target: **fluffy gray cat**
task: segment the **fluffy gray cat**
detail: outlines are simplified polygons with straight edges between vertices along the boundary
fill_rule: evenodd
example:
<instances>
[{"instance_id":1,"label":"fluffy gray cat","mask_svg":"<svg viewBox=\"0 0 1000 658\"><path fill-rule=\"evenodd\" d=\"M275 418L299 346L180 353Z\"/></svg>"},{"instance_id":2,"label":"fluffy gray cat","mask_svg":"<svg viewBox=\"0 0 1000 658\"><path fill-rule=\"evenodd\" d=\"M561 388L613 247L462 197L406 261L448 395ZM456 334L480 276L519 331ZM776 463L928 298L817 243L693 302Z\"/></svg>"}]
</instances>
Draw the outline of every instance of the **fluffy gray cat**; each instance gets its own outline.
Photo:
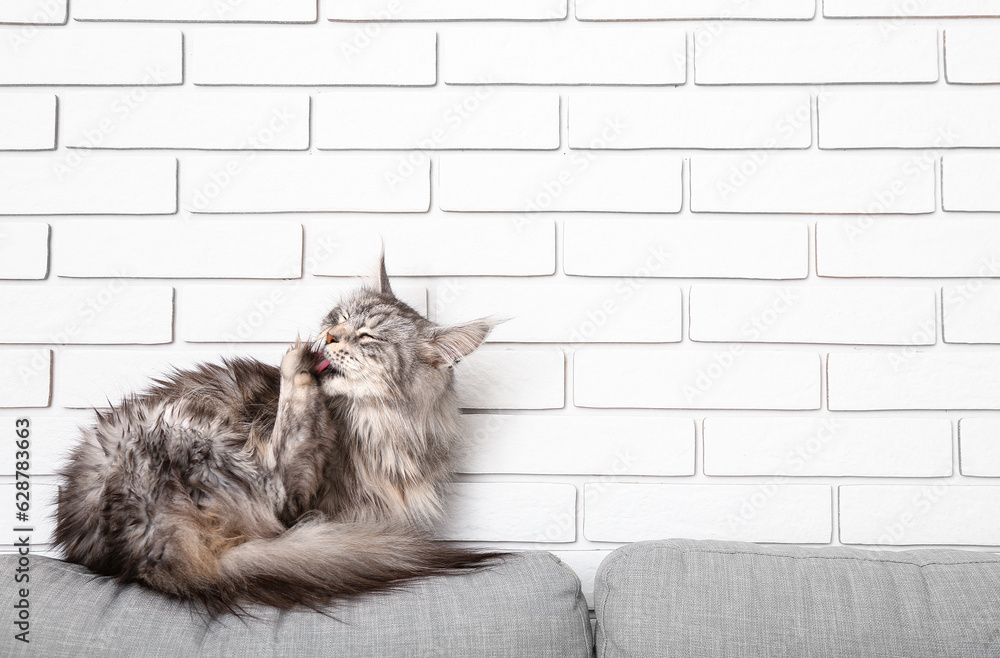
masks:
<instances>
[{"instance_id":1,"label":"fluffy gray cat","mask_svg":"<svg viewBox=\"0 0 1000 658\"><path fill-rule=\"evenodd\" d=\"M55 538L69 560L124 582L138 582L169 595L204 605L211 613L240 610L245 603L262 603L286 609L301 606L318 609L347 596L397 587L416 578L477 568L495 559L497 554L472 552L432 540L432 526L440 516L443 489L451 477L458 436L452 366L482 343L494 325L485 319L454 326L437 326L394 297L382 263L380 281L347 297L323 320L318 340L309 345L296 341L277 368L242 357L181 372L108 410L100 412L62 472Z\"/></svg>"}]
</instances>

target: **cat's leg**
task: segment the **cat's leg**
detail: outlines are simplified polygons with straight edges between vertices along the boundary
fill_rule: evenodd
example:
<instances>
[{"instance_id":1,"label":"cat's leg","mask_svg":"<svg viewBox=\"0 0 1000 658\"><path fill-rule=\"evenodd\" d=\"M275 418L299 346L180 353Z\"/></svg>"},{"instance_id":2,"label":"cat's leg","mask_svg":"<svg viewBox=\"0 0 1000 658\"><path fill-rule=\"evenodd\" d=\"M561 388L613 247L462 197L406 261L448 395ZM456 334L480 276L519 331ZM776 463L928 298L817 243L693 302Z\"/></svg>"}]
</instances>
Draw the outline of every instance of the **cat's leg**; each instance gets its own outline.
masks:
<instances>
[{"instance_id":1,"label":"cat's leg","mask_svg":"<svg viewBox=\"0 0 1000 658\"><path fill-rule=\"evenodd\" d=\"M334 451L335 429L313 370L316 363L316 356L298 340L283 357L280 369L281 379L277 414L275 424L266 452L266 465L281 485L277 493L276 510L285 523L290 523L314 507L323 483L323 478Z\"/></svg>"}]
</instances>

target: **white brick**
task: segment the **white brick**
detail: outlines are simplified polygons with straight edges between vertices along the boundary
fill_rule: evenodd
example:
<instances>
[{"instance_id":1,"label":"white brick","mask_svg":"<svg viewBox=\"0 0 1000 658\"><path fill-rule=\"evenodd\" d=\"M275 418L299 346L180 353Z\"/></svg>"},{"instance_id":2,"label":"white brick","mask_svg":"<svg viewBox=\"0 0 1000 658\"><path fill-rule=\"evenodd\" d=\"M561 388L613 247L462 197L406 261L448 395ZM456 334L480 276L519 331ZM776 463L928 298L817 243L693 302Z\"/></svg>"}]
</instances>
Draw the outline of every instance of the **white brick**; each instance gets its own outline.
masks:
<instances>
[{"instance_id":1,"label":"white brick","mask_svg":"<svg viewBox=\"0 0 1000 658\"><path fill-rule=\"evenodd\" d=\"M316 100L315 141L318 149L557 149L560 142L559 94L545 92L516 92L484 87L478 87L463 91L414 90L403 92L334 92L319 94Z\"/></svg>"},{"instance_id":2,"label":"white brick","mask_svg":"<svg viewBox=\"0 0 1000 658\"><path fill-rule=\"evenodd\" d=\"M966 476L987 477L1000 477L1000 419L992 418L964 418L959 421L960 453L961 473Z\"/></svg>"},{"instance_id":3,"label":"white brick","mask_svg":"<svg viewBox=\"0 0 1000 658\"><path fill-rule=\"evenodd\" d=\"M677 342L681 340L681 293L679 288L623 279L609 282L581 282L570 284L535 283L529 284L443 284L438 288L435 321L442 323L454 323L478 317L510 318L492 330L488 340L503 342Z\"/></svg>"},{"instance_id":4,"label":"white brick","mask_svg":"<svg viewBox=\"0 0 1000 658\"><path fill-rule=\"evenodd\" d=\"M880 155L832 155L821 156L756 152L739 155L692 156L691 161L691 209L696 212L880 214L884 213L901 214L930 213L936 209L935 174L932 164L923 169L913 163L914 156Z\"/></svg>"},{"instance_id":5,"label":"white brick","mask_svg":"<svg viewBox=\"0 0 1000 658\"><path fill-rule=\"evenodd\" d=\"M585 511L584 534L589 541L629 542L676 537L780 543L829 543L832 533L832 500L830 487L825 485L785 485L763 484L731 485L714 484L708 485L599 483L585 485Z\"/></svg>"},{"instance_id":6,"label":"white brick","mask_svg":"<svg viewBox=\"0 0 1000 658\"><path fill-rule=\"evenodd\" d=\"M873 221L869 218L863 224L856 220L822 220L817 223L817 271L820 276L843 277L1000 277L1000 227L992 220L967 219L929 220L914 220L882 219Z\"/></svg>"},{"instance_id":7,"label":"white brick","mask_svg":"<svg viewBox=\"0 0 1000 658\"><path fill-rule=\"evenodd\" d=\"M690 294L690 337L692 341L727 342L830 343L907 345L916 344L934 344L936 339L936 315L935 292L932 288L896 287L823 287L740 285L693 285ZM922 339L914 339L914 334L924 329Z\"/></svg>"},{"instance_id":8,"label":"white brick","mask_svg":"<svg viewBox=\"0 0 1000 658\"><path fill-rule=\"evenodd\" d=\"M388 217L362 223L358 221L345 222L328 231L318 227L309 231L306 253L308 270L316 275L351 276L372 274L383 244L386 252L386 267L390 276L524 276L551 275L555 270L555 223L550 217L538 216L529 219L498 216L460 216L432 212L429 218Z\"/></svg>"},{"instance_id":9,"label":"white brick","mask_svg":"<svg viewBox=\"0 0 1000 658\"><path fill-rule=\"evenodd\" d=\"M1000 8L992 0L921 0L917 2L903 4L896 0L823 0L823 13L825 17L891 18L896 19L926 17L969 17L1000 16Z\"/></svg>"},{"instance_id":10,"label":"white brick","mask_svg":"<svg viewBox=\"0 0 1000 658\"><path fill-rule=\"evenodd\" d=\"M59 157L5 157L0 160L0 214L17 215L72 214L173 214L177 208L177 162L174 158L139 156L118 157L92 156L77 160L64 155Z\"/></svg>"},{"instance_id":11,"label":"white brick","mask_svg":"<svg viewBox=\"0 0 1000 658\"><path fill-rule=\"evenodd\" d=\"M490 0L405 0L388 4L383 0L348 0L329 4L327 8L327 15L330 21L379 21L476 20L545 20L564 19L567 15L567 0L510 0L500 3Z\"/></svg>"},{"instance_id":12,"label":"white brick","mask_svg":"<svg viewBox=\"0 0 1000 658\"><path fill-rule=\"evenodd\" d=\"M506 541L567 543L576 540L576 488L570 484L538 483L456 483L446 504L447 520L438 535L444 539L474 541Z\"/></svg>"},{"instance_id":13,"label":"white brick","mask_svg":"<svg viewBox=\"0 0 1000 658\"><path fill-rule=\"evenodd\" d=\"M442 155L440 163L440 208L449 211L494 211L515 212L558 211L649 212L680 212L682 159L673 156L653 155L591 154L575 153L567 155L478 154L462 155Z\"/></svg>"},{"instance_id":14,"label":"white brick","mask_svg":"<svg viewBox=\"0 0 1000 658\"><path fill-rule=\"evenodd\" d=\"M120 149L154 148L288 150L309 148L309 96L301 93L260 92L248 93L204 91L196 92L156 91L137 96L130 90L114 92L87 92L64 94L61 99L61 140L71 148Z\"/></svg>"},{"instance_id":15,"label":"white brick","mask_svg":"<svg viewBox=\"0 0 1000 658\"><path fill-rule=\"evenodd\" d=\"M662 218L628 217L574 217L565 219L563 230L563 266L566 274L589 276L620 276L710 278L799 279L809 275L809 229L804 223L773 220L764 221L699 219L695 220L666 220Z\"/></svg>"},{"instance_id":16,"label":"white brick","mask_svg":"<svg viewBox=\"0 0 1000 658\"><path fill-rule=\"evenodd\" d=\"M472 409L551 409L562 408L565 403L565 357L561 349L498 349L480 348L456 367L456 389L461 407Z\"/></svg>"},{"instance_id":17,"label":"white brick","mask_svg":"<svg viewBox=\"0 0 1000 658\"><path fill-rule=\"evenodd\" d=\"M284 155L265 157L238 155L188 158L183 169L183 206L192 212L209 213L316 212L427 212L430 202L430 181L429 160L424 156L408 159L404 154L384 155L354 154L312 156L308 157Z\"/></svg>"},{"instance_id":18,"label":"white brick","mask_svg":"<svg viewBox=\"0 0 1000 658\"><path fill-rule=\"evenodd\" d=\"M45 279L48 269L48 254L49 228L48 224L32 222L5 222L0 223L0 279Z\"/></svg>"},{"instance_id":19,"label":"white brick","mask_svg":"<svg viewBox=\"0 0 1000 658\"><path fill-rule=\"evenodd\" d=\"M684 30L616 27L601 29L586 27L554 29L548 26L477 26L451 29L442 35L441 76L446 84L596 84L623 85L679 85L686 81L686 46Z\"/></svg>"},{"instance_id":20,"label":"white brick","mask_svg":"<svg viewBox=\"0 0 1000 658\"><path fill-rule=\"evenodd\" d=\"M846 544L911 545L945 544L950 545L1000 545L1000 518L995 511L1000 508L1000 487L984 486L959 486L942 483L919 485L852 485L839 487L840 541Z\"/></svg>"},{"instance_id":21,"label":"white brick","mask_svg":"<svg viewBox=\"0 0 1000 658\"><path fill-rule=\"evenodd\" d=\"M7 47L0 50L0 85L169 85L182 83L182 33L177 29L128 27L128 29L42 30L36 31L22 48ZM0 39L9 45L22 37L20 29L0 30Z\"/></svg>"},{"instance_id":22,"label":"white brick","mask_svg":"<svg viewBox=\"0 0 1000 658\"><path fill-rule=\"evenodd\" d=\"M21 24L47 24L52 25L65 24L67 17L67 0L5 0L0 7L0 23Z\"/></svg>"},{"instance_id":23,"label":"white brick","mask_svg":"<svg viewBox=\"0 0 1000 658\"><path fill-rule=\"evenodd\" d=\"M726 25L724 30L714 33L706 27L695 30L695 84L787 84L933 82L939 78L936 28L899 26L888 34L881 25L822 26L776 25Z\"/></svg>"},{"instance_id":24,"label":"white brick","mask_svg":"<svg viewBox=\"0 0 1000 658\"><path fill-rule=\"evenodd\" d=\"M287 347L277 346L268 351L256 350L252 352L231 345L211 351L178 351L169 349L154 351L92 350L88 349L66 350L60 353L55 368L55 382L53 390L53 405L66 408L79 409L103 408L117 403L126 395L149 388L153 379L161 379L175 369L183 370L207 362L221 363L221 356L240 356L256 358L277 367Z\"/></svg>"},{"instance_id":25,"label":"white brick","mask_svg":"<svg viewBox=\"0 0 1000 658\"><path fill-rule=\"evenodd\" d=\"M704 471L709 476L852 476L875 477L943 477L952 475L951 423L948 419L908 418L847 418L838 416L812 418L712 417L704 420Z\"/></svg>"},{"instance_id":26,"label":"white brick","mask_svg":"<svg viewBox=\"0 0 1000 658\"><path fill-rule=\"evenodd\" d=\"M864 91L841 91L827 92L819 109L819 147L826 149L867 148L909 148L928 147L939 148L1000 146L1000 127L993 119L1000 111L1000 93L990 89L880 89L871 93Z\"/></svg>"},{"instance_id":27,"label":"white brick","mask_svg":"<svg viewBox=\"0 0 1000 658\"><path fill-rule=\"evenodd\" d=\"M19 286L0 289L0 307L5 311L0 320L0 342L31 344L146 344L169 343L172 338L173 308L173 288L160 286L138 286L116 279L102 286Z\"/></svg>"},{"instance_id":28,"label":"white brick","mask_svg":"<svg viewBox=\"0 0 1000 658\"><path fill-rule=\"evenodd\" d=\"M315 337L319 331L321 321L344 294L357 288L355 283L340 286L320 285L302 285L299 281L285 285L189 285L182 290L180 303L184 311L179 330L179 338L187 342L293 342L299 334L304 340ZM426 314L426 290L422 287L395 286L394 291L398 297L422 314Z\"/></svg>"},{"instance_id":29,"label":"white brick","mask_svg":"<svg viewBox=\"0 0 1000 658\"><path fill-rule=\"evenodd\" d=\"M613 551L607 550L569 550L565 551L549 551L562 561L574 571L580 579L582 591L590 608L594 608L594 589L597 570L601 563Z\"/></svg>"},{"instance_id":30,"label":"white brick","mask_svg":"<svg viewBox=\"0 0 1000 658\"><path fill-rule=\"evenodd\" d=\"M251 22L310 23L317 20L317 6L315 0L242 0L238 2L219 3L215 0L148 0L138 3L127 0L73 0L73 18L79 21L166 21L219 22Z\"/></svg>"},{"instance_id":31,"label":"white brick","mask_svg":"<svg viewBox=\"0 0 1000 658\"><path fill-rule=\"evenodd\" d=\"M1000 83L1000 31L995 27L949 27L944 34L945 66L945 78L950 83L982 84L993 83Z\"/></svg>"},{"instance_id":32,"label":"white brick","mask_svg":"<svg viewBox=\"0 0 1000 658\"><path fill-rule=\"evenodd\" d=\"M942 204L945 211L1000 211L1000 190L996 183L1000 174L1000 156L977 154L963 154L942 157Z\"/></svg>"},{"instance_id":33,"label":"white brick","mask_svg":"<svg viewBox=\"0 0 1000 658\"><path fill-rule=\"evenodd\" d=\"M302 229L299 223L253 220L78 220L61 224L54 235L53 246L56 275L64 277L167 278L298 278L302 273Z\"/></svg>"},{"instance_id":34,"label":"white brick","mask_svg":"<svg viewBox=\"0 0 1000 658\"><path fill-rule=\"evenodd\" d=\"M578 350L574 357L574 403L582 407L621 408L740 409L783 409L796 410L820 408L820 370L817 355L812 353L747 351L743 346L736 344L713 351L662 351L631 349L596 349Z\"/></svg>"},{"instance_id":35,"label":"white brick","mask_svg":"<svg viewBox=\"0 0 1000 658\"><path fill-rule=\"evenodd\" d=\"M195 85L433 85L436 80L436 35L433 30L382 26L377 38L368 37L365 45L363 30L352 28L330 28L319 30L307 30L292 28L211 28L198 31L193 36L193 52L190 78Z\"/></svg>"},{"instance_id":36,"label":"white brick","mask_svg":"<svg viewBox=\"0 0 1000 658\"><path fill-rule=\"evenodd\" d=\"M49 94L23 93L2 93L0 97L0 150L50 150L55 148L56 122L56 96Z\"/></svg>"},{"instance_id":37,"label":"white brick","mask_svg":"<svg viewBox=\"0 0 1000 658\"><path fill-rule=\"evenodd\" d=\"M975 279L956 286L945 286L942 291L943 313L943 333L944 341L950 343L1000 343L1000 286Z\"/></svg>"},{"instance_id":38,"label":"white brick","mask_svg":"<svg viewBox=\"0 0 1000 658\"><path fill-rule=\"evenodd\" d=\"M667 148L727 149L759 148L780 149L809 148L812 138L811 131L810 94L804 91L765 92L627 90L623 91L576 92L569 96L569 144L571 148L624 149Z\"/></svg>"},{"instance_id":39,"label":"white brick","mask_svg":"<svg viewBox=\"0 0 1000 658\"><path fill-rule=\"evenodd\" d=\"M571 474L681 476L694 474L695 428L692 419L680 418L604 416L560 416L471 414L462 417L462 434L468 439L469 449L458 470L465 473Z\"/></svg>"},{"instance_id":40,"label":"white brick","mask_svg":"<svg viewBox=\"0 0 1000 658\"><path fill-rule=\"evenodd\" d=\"M55 526L55 515L57 504L58 488L57 484L31 481L29 521L25 523L14 522L5 526L0 542L5 545L14 545L18 537L24 537L26 532L15 532L14 528L32 528L30 535L30 542L32 553L37 545L52 543ZM3 501L3 512L5 517L13 520L17 511L16 489L13 482L0 483L0 495Z\"/></svg>"},{"instance_id":41,"label":"white brick","mask_svg":"<svg viewBox=\"0 0 1000 658\"><path fill-rule=\"evenodd\" d=\"M661 0L576 0L576 16L578 20L654 20L699 19L810 19L816 15L814 0L755 0L751 2L733 2L729 0L684 0L668 2Z\"/></svg>"},{"instance_id":42,"label":"white brick","mask_svg":"<svg viewBox=\"0 0 1000 658\"><path fill-rule=\"evenodd\" d=\"M92 423L90 415L63 416L38 416L31 414L23 414L19 416L0 416L0 426L6 432L15 428L15 420L26 417L29 421L30 461L29 474L34 475L51 475L67 463L71 452L79 440L80 433L79 428ZM0 456L0 475L13 476L16 468L16 460L13 439L10 443L11 450L4 450Z\"/></svg>"},{"instance_id":43,"label":"white brick","mask_svg":"<svg viewBox=\"0 0 1000 658\"><path fill-rule=\"evenodd\" d=\"M33 350L0 350L0 407L45 407L49 405L52 364L52 352L47 349L37 349Z\"/></svg>"},{"instance_id":44,"label":"white brick","mask_svg":"<svg viewBox=\"0 0 1000 658\"><path fill-rule=\"evenodd\" d=\"M895 352L831 353L828 358L828 401L830 410L931 409L1000 409L1000 353L983 352L973 353L922 353L910 351Z\"/></svg>"}]
</instances>

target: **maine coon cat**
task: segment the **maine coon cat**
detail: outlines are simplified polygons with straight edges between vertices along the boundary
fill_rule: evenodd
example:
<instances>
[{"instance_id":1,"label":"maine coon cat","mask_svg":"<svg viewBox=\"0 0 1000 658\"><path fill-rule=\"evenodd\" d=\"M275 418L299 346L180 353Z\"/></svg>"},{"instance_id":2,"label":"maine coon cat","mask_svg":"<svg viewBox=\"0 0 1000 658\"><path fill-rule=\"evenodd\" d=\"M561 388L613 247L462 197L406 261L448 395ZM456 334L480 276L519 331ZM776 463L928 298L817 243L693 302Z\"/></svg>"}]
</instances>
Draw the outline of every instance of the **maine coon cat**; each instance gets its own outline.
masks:
<instances>
[{"instance_id":1,"label":"maine coon cat","mask_svg":"<svg viewBox=\"0 0 1000 658\"><path fill-rule=\"evenodd\" d=\"M69 560L125 582L138 582L166 594L203 604L211 612L239 610L244 603L262 603L283 608L306 606L318 609L339 599L366 592L384 590L421 577L466 570L487 564L496 554L476 553L431 540L431 529L441 514L442 490L450 479L458 436L452 366L483 343L493 324L487 320L439 327L394 297L382 263L380 280L344 298L323 321L316 342L292 345L277 368L243 357L179 372L108 410L100 411L62 472L55 539Z\"/></svg>"}]
</instances>

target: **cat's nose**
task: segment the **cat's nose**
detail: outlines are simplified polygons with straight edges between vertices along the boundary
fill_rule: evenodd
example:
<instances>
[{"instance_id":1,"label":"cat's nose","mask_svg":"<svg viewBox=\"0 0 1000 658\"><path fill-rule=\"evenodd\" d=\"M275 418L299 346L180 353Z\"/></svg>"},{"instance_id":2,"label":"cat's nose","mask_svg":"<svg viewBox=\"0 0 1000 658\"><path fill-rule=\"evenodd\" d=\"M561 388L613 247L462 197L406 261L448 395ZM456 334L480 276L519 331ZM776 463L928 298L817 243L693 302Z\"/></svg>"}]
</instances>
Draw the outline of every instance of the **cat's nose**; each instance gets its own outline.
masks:
<instances>
[{"instance_id":1,"label":"cat's nose","mask_svg":"<svg viewBox=\"0 0 1000 658\"><path fill-rule=\"evenodd\" d=\"M326 332L326 344L337 343L343 342L348 338L349 330L344 327L333 327Z\"/></svg>"}]
</instances>

